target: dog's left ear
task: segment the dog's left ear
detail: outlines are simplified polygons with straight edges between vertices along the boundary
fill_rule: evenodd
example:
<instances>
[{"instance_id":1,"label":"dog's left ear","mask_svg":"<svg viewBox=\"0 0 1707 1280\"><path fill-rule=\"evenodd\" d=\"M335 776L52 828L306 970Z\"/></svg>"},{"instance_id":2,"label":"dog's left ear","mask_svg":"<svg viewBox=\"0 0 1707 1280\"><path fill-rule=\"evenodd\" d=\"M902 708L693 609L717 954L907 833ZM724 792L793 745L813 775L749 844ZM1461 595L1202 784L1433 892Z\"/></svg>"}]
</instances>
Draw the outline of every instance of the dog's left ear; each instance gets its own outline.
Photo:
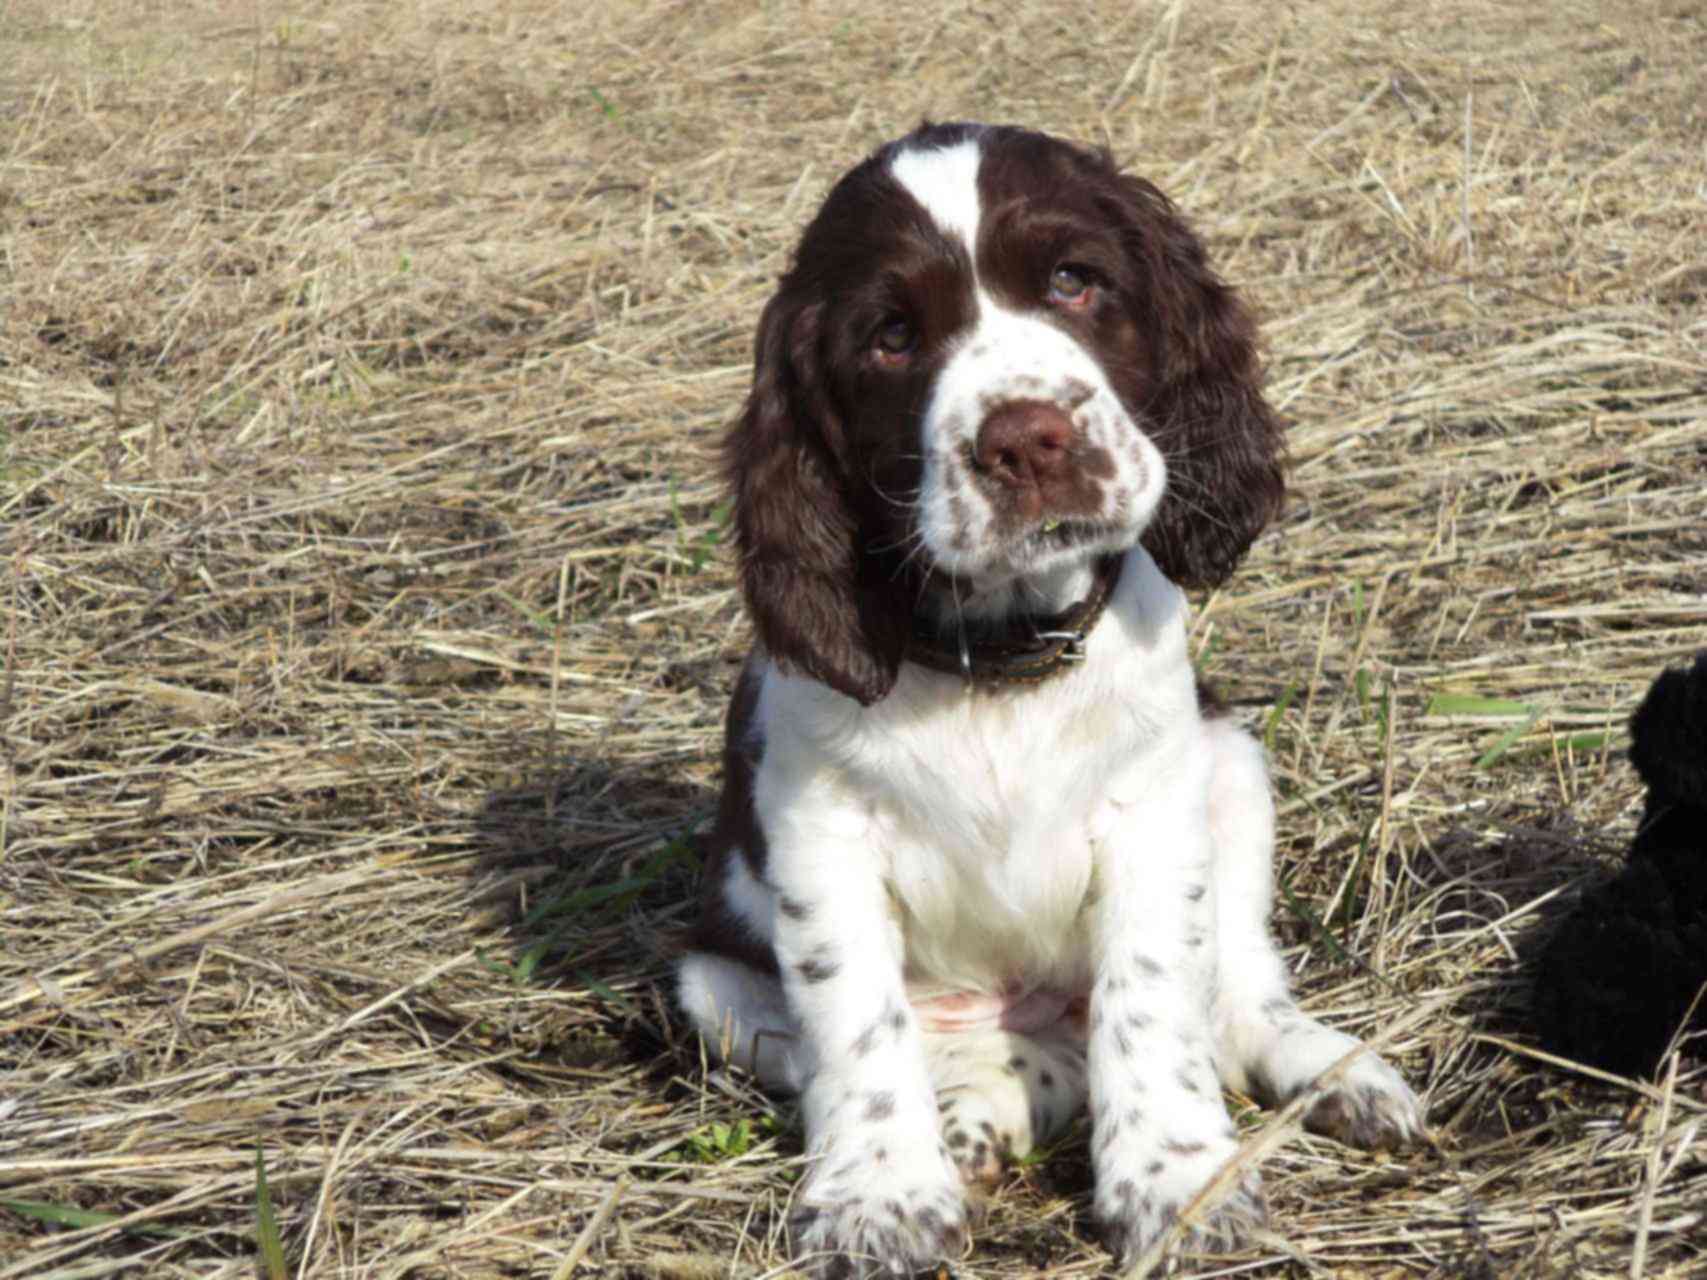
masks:
<instances>
[{"instance_id":1,"label":"dog's left ear","mask_svg":"<svg viewBox=\"0 0 1707 1280\"><path fill-rule=\"evenodd\" d=\"M1141 410L1168 469L1167 490L1142 542L1167 577L1186 588L1214 587L1225 581L1261 530L1279 514L1285 496L1282 424L1263 397L1254 319L1233 290L1210 268L1203 245L1162 191L1132 175L1116 175L1113 217L1121 229L1125 253L1146 289L1154 392Z\"/></svg>"},{"instance_id":2,"label":"dog's left ear","mask_svg":"<svg viewBox=\"0 0 1707 1280\"><path fill-rule=\"evenodd\" d=\"M863 531L850 495L843 424L826 396L820 349L823 304L803 304L783 290L764 309L756 343L754 380L745 408L725 440L724 453L733 501L740 584L758 637L770 656L783 668L800 672L867 706L887 696L896 681L907 633L891 601L893 589L884 566L865 553Z\"/></svg>"}]
</instances>

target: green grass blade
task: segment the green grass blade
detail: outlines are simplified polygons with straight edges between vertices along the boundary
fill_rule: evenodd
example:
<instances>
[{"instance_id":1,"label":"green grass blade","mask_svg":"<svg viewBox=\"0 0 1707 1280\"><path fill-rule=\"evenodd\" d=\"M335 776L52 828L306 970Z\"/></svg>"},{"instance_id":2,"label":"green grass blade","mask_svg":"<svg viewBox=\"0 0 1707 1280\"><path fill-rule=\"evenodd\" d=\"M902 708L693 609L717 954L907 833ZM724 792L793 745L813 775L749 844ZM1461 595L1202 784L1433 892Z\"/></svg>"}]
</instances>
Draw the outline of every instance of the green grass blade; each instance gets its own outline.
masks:
<instances>
[{"instance_id":1,"label":"green grass blade","mask_svg":"<svg viewBox=\"0 0 1707 1280\"><path fill-rule=\"evenodd\" d=\"M1313 935L1321 941L1338 960L1348 965L1356 965L1355 961L1320 918L1307 906L1293 894L1286 882L1277 880L1277 885L1288 910L1307 924Z\"/></svg>"},{"instance_id":2,"label":"green grass blade","mask_svg":"<svg viewBox=\"0 0 1707 1280\"><path fill-rule=\"evenodd\" d=\"M1615 737L1615 732L1608 730L1587 731L1569 735L1562 739L1560 745L1574 752L1590 752L1604 750Z\"/></svg>"},{"instance_id":3,"label":"green grass blade","mask_svg":"<svg viewBox=\"0 0 1707 1280\"><path fill-rule=\"evenodd\" d=\"M126 1215L37 1201L0 1199L0 1207L22 1216L54 1226L72 1229L95 1228L116 1224ZM154 1224L132 1224L121 1227L122 1231L146 1236L169 1237L185 1234L180 1230Z\"/></svg>"},{"instance_id":4,"label":"green grass blade","mask_svg":"<svg viewBox=\"0 0 1707 1280\"><path fill-rule=\"evenodd\" d=\"M1529 717L1538 713L1535 707L1523 702L1464 694L1439 693L1432 696L1425 711L1428 716L1466 716L1508 719Z\"/></svg>"},{"instance_id":5,"label":"green grass blade","mask_svg":"<svg viewBox=\"0 0 1707 1280\"><path fill-rule=\"evenodd\" d=\"M267 1183L262 1149L256 1146L256 1186L257 1238L266 1280L288 1280L288 1273L282 1244Z\"/></svg>"},{"instance_id":6,"label":"green grass blade","mask_svg":"<svg viewBox=\"0 0 1707 1280\"><path fill-rule=\"evenodd\" d=\"M1512 726L1500 735L1491 747L1475 760L1474 764L1477 769L1487 768L1502 758L1519 739L1532 728L1541 715L1538 710L1533 712L1520 723Z\"/></svg>"},{"instance_id":7,"label":"green grass blade","mask_svg":"<svg viewBox=\"0 0 1707 1280\"><path fill-rule=\"evenodd\" d=\"M1299 689L1298 682L1289 682L1267 716L1263 731L1264 750L1272 754L1280 725Z\"/></svg>"}]
</instances>

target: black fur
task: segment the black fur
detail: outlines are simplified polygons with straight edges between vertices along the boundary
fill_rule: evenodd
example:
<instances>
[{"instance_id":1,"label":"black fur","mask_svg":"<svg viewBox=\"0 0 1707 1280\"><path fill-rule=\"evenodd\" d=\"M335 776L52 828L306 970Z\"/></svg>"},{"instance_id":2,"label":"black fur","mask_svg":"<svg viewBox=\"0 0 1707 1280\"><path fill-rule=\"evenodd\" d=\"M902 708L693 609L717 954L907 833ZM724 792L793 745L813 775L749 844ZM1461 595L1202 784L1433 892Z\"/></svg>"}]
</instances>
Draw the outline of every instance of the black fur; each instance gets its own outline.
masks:
<instances>
[{"instance_id":1,"label":"black fur","mask_svg":"<svg viewBox=\"0 0 1707 1280\"><path fill-rule=\"evenodd\" d=\"M1646 1075L1656 1070L1673 1038L1688 1016L1684 1052L1707 1057L1707 884L1707 655L1704 651L1689 668L1665 671L1655 682L1631 720L1631 759L1649 789L1643 816L1626 868L1614 879L1588 894L1549 939L1539 961L1533 1009L1544 1045L1557 1054L1626 1075Z\"/></svg>"}]
</instances>

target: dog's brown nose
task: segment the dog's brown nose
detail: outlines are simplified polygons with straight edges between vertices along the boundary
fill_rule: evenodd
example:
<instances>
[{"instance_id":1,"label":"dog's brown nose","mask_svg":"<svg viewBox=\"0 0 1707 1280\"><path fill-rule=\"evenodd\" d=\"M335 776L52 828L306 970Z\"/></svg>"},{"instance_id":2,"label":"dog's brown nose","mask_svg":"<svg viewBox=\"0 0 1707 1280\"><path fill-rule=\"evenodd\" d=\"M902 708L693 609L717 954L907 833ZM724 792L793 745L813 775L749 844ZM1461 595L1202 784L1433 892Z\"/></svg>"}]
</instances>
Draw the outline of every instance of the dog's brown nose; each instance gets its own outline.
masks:
<instances>
[{"instance_id":1,"label":"dog's brown nose","mask_svg":"<svg viewBox=\"0 0 1707 1280\"><path fill-rule=\"evenodd\" d=\"M1049 482L1061 476L1068 468L1074 428L1069 416L1056 405L1039 401L1012 401L997 408L986 417L978 433L973 453L974 466L1008 489L1042 491Z\"/></svg>"}]
</instances>

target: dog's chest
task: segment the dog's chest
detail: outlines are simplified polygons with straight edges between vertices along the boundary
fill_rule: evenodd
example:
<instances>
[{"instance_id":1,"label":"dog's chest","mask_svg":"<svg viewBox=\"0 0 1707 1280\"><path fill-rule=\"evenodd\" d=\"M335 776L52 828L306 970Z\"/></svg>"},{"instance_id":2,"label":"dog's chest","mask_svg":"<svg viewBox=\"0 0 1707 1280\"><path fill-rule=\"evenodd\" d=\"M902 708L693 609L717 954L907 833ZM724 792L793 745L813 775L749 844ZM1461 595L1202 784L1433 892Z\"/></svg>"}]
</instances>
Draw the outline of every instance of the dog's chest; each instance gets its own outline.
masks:
<instances>
[{"instance_id":1,"label":"dog's chest","mask_svg":"<svg viewBox=\"0 0 1707 1280\"><path fill-rule=\"evenodd\" d=\"M1131 757L1134 739L1143 736L1130 705L1068 684L1016 697L955 693L943 697L936 683L911 693L920 715L896 717L871 746L883 784L873 788L871 836L906 937L908 973L920 985L983 989L1081 986L1090 968L1081 913L1093 886L1095 853L1108 787L1113 776Z\"/></svg>"}]
</instances>

